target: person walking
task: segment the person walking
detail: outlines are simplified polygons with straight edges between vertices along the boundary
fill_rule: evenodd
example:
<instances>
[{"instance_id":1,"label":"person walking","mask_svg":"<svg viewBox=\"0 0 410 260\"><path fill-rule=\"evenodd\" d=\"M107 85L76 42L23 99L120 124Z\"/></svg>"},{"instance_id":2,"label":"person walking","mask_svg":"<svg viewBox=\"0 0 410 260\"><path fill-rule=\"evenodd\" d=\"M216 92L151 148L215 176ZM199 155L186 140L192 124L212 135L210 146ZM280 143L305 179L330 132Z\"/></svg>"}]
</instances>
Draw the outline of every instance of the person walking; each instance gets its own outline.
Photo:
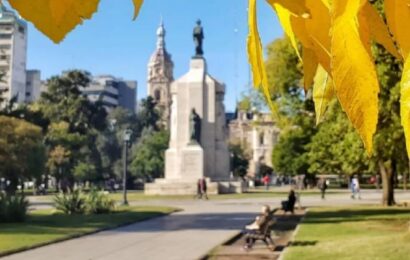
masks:
<instances>
[{"instance_id":1,"label":"person walking","mask_svg":"<svg viewBox=\"0 0 410 260\"><path fill-rule=\"evenodd\" d=\"M325 194L328 186L327 184L327 180L324 178L323 177L319 183L319 188L321 192L321 196L322 200L325 199Z\"/></svg>"},{"instance_id":2,"label":"person walking","mask_svg":"<svg viewBox=\"0 0 410 260\"><path fill-rule=\"evenodd\" d=\"M359 199L361 199L360 191L360 187L359 180L357 175L355 175L352 179L351 183L352 195L352 199L356 199L356 197Z\"/></svg>"},{"instance_id":3,"label":"person walking","mask_svg":"<svg viewBox=\"0 0 410 260\"><path fill-rule=\"evenodd\" d=\"M204 199L208 200L207 191L207 185L206 180L204 177L198 180L198 191L199 199L206 198Z\"/></svg>"},{"instance_id":4,"label":"person walking","mask_svg":"<svg viewBox=\"0 0 410 260\"><path fill-rule=\"evenodd\" d=\"M265 189L268 190L269 190L270 180L271 182L270 177L267 173L263 178L262 181L265 186Z\"/></svg>"}]
</instances>

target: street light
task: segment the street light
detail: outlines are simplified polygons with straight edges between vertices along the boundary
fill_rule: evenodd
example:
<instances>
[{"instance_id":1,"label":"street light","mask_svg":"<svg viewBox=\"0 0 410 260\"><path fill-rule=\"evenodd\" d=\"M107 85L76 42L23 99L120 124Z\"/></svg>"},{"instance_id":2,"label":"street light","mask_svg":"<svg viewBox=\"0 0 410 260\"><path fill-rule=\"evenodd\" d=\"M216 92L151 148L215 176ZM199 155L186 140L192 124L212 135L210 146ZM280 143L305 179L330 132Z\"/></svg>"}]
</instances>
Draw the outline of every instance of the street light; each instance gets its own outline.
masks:
<instances>
[{"instance_id":1,"label":"street light","mask_svg":"<svg viewBox=\"0 0 410 260\"><path fill-rule=\"evenodd\" d=\"M127 180L127 156L128 146L131 139L132 131L131 129L126 129L124 132L123 138L124 144L124 156L123 161L124 165L123 178L123 205L128 205L127 196L127 186L126 188Z\"/></svg>"},{"instance_id":2,"label":"street light","mask_svg":"<svg viewBox=\"0 0 410 260\"><path fill-rule=\"evenodd\" d=\"M230 178L233 179L234 179L234 155L235 157L234 152L231 152L230 155Z\"/></svg>"}]
</instances>

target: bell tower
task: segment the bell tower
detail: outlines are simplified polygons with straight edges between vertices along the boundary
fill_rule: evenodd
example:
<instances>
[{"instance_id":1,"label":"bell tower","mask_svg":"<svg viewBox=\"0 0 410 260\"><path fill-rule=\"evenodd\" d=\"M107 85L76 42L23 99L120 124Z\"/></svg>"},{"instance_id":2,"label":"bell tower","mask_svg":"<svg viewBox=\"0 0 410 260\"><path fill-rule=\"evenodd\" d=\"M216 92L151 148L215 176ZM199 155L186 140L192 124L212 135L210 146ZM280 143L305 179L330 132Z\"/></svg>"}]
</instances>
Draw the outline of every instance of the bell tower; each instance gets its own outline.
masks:
<instances>
[{"instance_id":1,"label":"bell tower","mask_svg":"<svg viewBox=\"0 0 410 260\"><path fill-rule=\"evenodd\" d=\"M174 80L173 75L173 71L174 65L171 58L171 55L167 52L165 40L166 32L163 21L162 20L159 27L157 30L157 40L156 49L152 55L149 62L148 66L147 91L148 95L152 97L155 101L162 115L162 123L167 129L169 126L170 109L171 103L170 88L171 84Z\"/></svg>"}]
</instances>

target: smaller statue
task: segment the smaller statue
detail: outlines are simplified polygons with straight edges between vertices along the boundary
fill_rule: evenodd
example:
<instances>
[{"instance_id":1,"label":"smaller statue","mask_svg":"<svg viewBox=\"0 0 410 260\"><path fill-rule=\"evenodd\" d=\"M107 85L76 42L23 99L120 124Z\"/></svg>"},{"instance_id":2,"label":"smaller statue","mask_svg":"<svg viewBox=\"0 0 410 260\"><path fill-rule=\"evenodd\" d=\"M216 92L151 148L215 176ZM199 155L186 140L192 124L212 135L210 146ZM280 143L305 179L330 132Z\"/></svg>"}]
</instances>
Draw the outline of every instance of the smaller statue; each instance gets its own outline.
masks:
<instances>
[{"instance_id":1,"label":"smaller statue","mask_svg":"<svg viewBox=\"0 0 410 260\"><path fill-rule=\"evenodd\" d=\"M196 113L195 109L193 108L190 115L190 143L195 143L200 144L201 134L201 120L200 116Z\"/></svg>"},{"instance_id":2,"label":"smaller statue","mask_svg":"<svg viewBox=\"0 0 410 260\"><path fill-rule=\"evenodd\" d=\"M204 53L203 50L203 44L204 34L203 29L201 25L201 20L199 20L197 21L197 25L194 29L193 36L195 44L196 49L196 53L195 56L198 57L202 57Z\"/></svg>"}]
</instances>

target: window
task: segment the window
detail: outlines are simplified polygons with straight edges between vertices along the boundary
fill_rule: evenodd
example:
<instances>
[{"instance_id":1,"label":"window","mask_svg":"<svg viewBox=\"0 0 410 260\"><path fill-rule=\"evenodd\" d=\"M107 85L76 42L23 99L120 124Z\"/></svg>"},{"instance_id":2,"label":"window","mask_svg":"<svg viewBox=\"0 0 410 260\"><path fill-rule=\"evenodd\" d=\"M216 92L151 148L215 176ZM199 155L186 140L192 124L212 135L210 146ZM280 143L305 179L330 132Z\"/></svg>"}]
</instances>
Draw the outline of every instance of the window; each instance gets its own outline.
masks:
<instances>
[{"instance_id":1,"label":"window","mask_svg":"<svg viewBox=\"0 0 410 260\"><path fill-rule=\"evenodd\" d=\"M259 137L259 141L260 145L264 145L264 133L262 133L264 132L260 133Z\"/></svg>"},{"instance_id":2,"label":"window","mask_svg":"<svg viewBox=\"0 0 410 260\"><path fill-rule=\"evenodd\" d=\"M0 49L2 50L6 50L11 49L11 45L9 44L0 44Z\"/></svg>"},{"instance_id":3,"label":"window","mask_svg":"<svg viewBox=\"0 0 410 260\"><path fill-rule=\"evenodd\" d=\"M23 26L19 26L18 29L19 32L23 34L25 33L25 28Z\"/></svg>"},{"instance_id":4,"label":"window","mask_svg":"<svg viewBox=\"0 0 410 260\"><path fill-rule=\"evenodd\" d=\"M12 35L10 34L2 34L1 32L0 37L0 39L11 39Z\"/></svg>"},{"instance_id":5,"label":"window","mask_svg":"<svg viewBox=\"0 0 410 260\"><path fill-rule=\"evenodd\" d=\"M159 101L161 99L161 95L160 90L158 90L158 89L154 91L154 96L155 100Z\"/></svg>"}]
</instances>

